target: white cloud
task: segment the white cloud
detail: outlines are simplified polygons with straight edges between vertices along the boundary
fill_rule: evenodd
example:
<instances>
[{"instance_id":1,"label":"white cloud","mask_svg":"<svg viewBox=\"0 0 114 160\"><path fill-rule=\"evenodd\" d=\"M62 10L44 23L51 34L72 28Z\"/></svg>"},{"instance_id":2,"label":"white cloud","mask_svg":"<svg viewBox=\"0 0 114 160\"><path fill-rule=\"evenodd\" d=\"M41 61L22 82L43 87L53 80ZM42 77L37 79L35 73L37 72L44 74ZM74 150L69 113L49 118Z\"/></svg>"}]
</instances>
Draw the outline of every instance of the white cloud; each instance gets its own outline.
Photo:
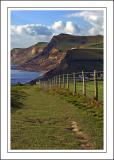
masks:
<instances>
[{"instance_id":1,"label":"white cloud","mask_svg":"<svg viewBox=\"0 0 114 160\"><path fill-rule=\"evenodd\" d=\"M11 48L15 48L16 46L16 48L21 47L21 48L28 47L29 47L29 46L41 41L49 41L51 38L53 34L50 28L46 26L39 24L27 24L25 25L12 25L11 28Z\"/></svg>"},{"instance_id":2,"label":"white cloud","mask_svg":"<svg viewBox=\"0 0 114 160\"><path fill-rule=\"evenodd\" d=\"M56 22L55 21L53 25L52 26L53 31L54 29L55 34L62 33L75 34L80 34L80 30L78 26L74 23L70 21L65 22L59 21Z\"/></svg>"},{"instance_id":3,"label":"white cloud","mask_svg":"<svg viewBox=\"0 0 114 160\"><path fill-rule=\"evenodd\" d=\"M52 24L52 29L55 30L60 30L64 29L65 25L65 23L61 21L56 21L58 22L54 22L53 26Z\"/></svg>"},{"instance_id":4,"label":"white cloud","mask_svg":"<svg viewBox=\"0 0 114 160\"><path fill-rule=\"evenodd\" d=\"M12 34L28 34L33 36L36 35L52 35L52 32L51 31L47 26L39 24L27 24L25 25L16 25L18 26L14 25L12 26L11 29Z\"/></svg>"},{"instance_id":5,"label":"white cloud","mask_svg":"<svg viewBox=\"0 0 114 160\"><path fill-rule=\"evenodd\" d=\"M90 26L88 30L86 28L86 34L94 35L92 34L96 35L97 34L103 34L103 11L101 10L94 10L92 11L82 11L77 13L73 13L69 15L67 15L68 18L73 17L80 17L84 19L84 20L90 24Z\"/></svg>"},{"instance_id":6,"label":"white cloud","mask_svg":"<svg viewBox=\"0 0 114 160\"><path fill-rule=\"evenodd\" d=\"M65 29L66 33L73 34L79 34L80 31L77 25L70 21L69 21L65 23L67 24L66 25Z\"/></svg>"},{"instance_id":7,"label":"white cloud","mask_svg":"<svg viewBox=\"0 0 114 160\"><path fill-rule=\"evenodd\" d=\"M50 40L54 34L55 35L62 33L75 34L80 34L80 30L78 26L74 23L70 21L66 22L60 21L56 21L58 22L53 22L55 23L50 26L47 26L39 24L34 24L18 25L12 25L11 28L11 48L23 48L28 47L38 42L43 41L50 41Z\"/></svg>"}]
</instances>

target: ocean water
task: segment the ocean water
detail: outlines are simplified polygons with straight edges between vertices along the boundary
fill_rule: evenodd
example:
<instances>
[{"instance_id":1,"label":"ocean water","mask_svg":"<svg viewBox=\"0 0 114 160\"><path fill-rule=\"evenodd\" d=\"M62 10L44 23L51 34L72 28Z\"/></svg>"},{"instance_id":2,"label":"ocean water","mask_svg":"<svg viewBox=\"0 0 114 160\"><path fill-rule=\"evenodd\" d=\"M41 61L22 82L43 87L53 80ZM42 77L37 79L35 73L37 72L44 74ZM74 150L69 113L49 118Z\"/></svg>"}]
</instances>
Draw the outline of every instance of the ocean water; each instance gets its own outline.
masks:
<instances>
[{"instance_id":1,"label":"ocean water","mask_svg":"<svg viewBox=\"0 0 114 160\"><path fill-rule=\"evenodd\" d=\"M20 70L16 70L16 65L12 65L11 68L11 84L23 83L21 84L23 84L28 82L42 75L40 74L42 73L34 72Z\"/></svg>"}]
</instances>

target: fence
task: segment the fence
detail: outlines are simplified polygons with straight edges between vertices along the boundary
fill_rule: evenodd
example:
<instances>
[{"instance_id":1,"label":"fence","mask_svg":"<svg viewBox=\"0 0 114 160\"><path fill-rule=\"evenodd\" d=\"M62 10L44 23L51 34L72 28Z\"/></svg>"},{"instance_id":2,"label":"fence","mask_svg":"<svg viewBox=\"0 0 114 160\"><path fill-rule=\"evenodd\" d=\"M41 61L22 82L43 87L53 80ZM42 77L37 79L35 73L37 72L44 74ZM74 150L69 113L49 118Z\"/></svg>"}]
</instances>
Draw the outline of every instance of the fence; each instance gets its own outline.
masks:
<instances>
[{"instance_id":1,"label":"fence","mask_svg":"<svg viewBox=\"0 0 114 160\"><path fill-rule=\"evenodd\" d=\"M84 71L76 73L70 73L66 74L56 75L50 78L48 78L45 80L40 80L39 83L41 88L45 88L50 89L54 87L63 89L73 93L73 95L79 94L83 94L85 96L92 97L96 100L100 100L103 101L103 72L101 71L97 72L95 69L94 72L84 72Z\"/></svg>"}]
</instances>

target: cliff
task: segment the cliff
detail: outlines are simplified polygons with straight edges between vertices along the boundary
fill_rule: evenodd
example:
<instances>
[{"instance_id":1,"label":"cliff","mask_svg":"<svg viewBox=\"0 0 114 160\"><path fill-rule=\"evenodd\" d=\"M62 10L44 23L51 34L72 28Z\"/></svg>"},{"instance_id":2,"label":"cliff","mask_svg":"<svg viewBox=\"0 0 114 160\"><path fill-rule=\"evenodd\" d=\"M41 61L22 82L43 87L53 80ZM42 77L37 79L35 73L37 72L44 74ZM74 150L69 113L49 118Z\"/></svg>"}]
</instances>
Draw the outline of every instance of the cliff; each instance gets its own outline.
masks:
<instances>
[{"instance_id":1,"label":"cliff","mask_svg":"<svg viewBox=\"0 0 114 160\"><path fill-rule=\"evenodd\" d=\"M99 35L95 36L79 36L64 34L60 34L58 35L53 37L49 43L41 42L34 45L28 48L22 49L13 49L11 52L11 62L14 64L19 64L18 69L26 70L43 72L47 74L44 75L57 74L61 72L65 72L80 71L83 69L86 71L90 71L94 69L95 68L98 70L103 70L103 36Z\"/></svg>"}]
</instances>

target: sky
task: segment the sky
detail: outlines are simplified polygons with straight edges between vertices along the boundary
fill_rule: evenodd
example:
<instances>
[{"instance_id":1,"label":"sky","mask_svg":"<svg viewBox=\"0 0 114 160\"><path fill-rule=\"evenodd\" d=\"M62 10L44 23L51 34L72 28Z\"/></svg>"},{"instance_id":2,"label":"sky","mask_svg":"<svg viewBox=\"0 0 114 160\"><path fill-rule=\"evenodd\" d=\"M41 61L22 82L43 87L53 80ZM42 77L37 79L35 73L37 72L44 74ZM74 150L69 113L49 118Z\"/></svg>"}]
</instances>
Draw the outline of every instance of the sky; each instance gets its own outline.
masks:
<instances>
[{"instance_id":1,"label":"sky","mask_svg":"<svg viewBox=\"0 0 114 160\"><path fill-rule=\"evenodd\" d=\"M11 27L10 25L11 33L11 48L25 48L30 46L38 42L49 42L54 35L57 35L61 33L65 33L75 35L103 35L103 11L101 10L12 10L10 14L10 20Z\"/></svg>"}]
</instances>

